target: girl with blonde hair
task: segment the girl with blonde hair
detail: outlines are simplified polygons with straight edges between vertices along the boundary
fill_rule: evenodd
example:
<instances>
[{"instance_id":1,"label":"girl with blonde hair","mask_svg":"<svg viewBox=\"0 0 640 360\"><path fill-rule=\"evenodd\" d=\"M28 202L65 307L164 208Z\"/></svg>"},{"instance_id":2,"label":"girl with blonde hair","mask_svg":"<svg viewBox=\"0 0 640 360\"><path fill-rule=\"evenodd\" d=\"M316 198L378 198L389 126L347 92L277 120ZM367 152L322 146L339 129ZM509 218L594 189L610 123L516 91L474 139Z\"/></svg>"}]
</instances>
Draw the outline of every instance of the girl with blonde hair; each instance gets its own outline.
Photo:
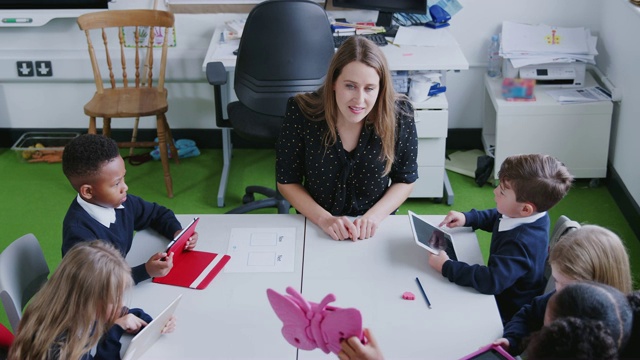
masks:
<instances>
[{"instance_id":1,"label":"girl with blonde hair","mask_svg":"<svg viewBox=\"0 0 640 360\"><path fill-rule=\"evenodd\" d=\"M32 300L25 310L9 354L9 359L31 359L35 360L56 359L92 359L89 351L98 344L95 358L120 359L120 338L124 332L136 333L150 321L151 317L139 309L129 309L123 307L126 290L133 285L131 269L117 249L103 241L97 240L90 242L79 243L68 252L50 278ZM173 319L164 330L168 333L174 329Z\"/></svg>"},{"instance_id":2,"label":"girl with blonde hair","mask_svg":"<svg viewBox=\"0 0 640 360\"><path fill-rule=\"evenodd\" d=\"M591 281L611 286L626 294L632 292L632 281L628 254L622 241L615 233L603 227L595 225L583 225L582 227L561 237L550 251L549 259L555 284L555 291L536 297L530 305L525 305L505 326L502 339L498 339L495 343L500 345L516 356L524 351L523 340L533 332L542 329L545 311L549 300L553 294L570 284L582 281Z\"/></svg>"},{"instance_id":3,"label":"girl with blonde hair","mask_svg":"<svg viewBox=\"0 0 640 360\"><path fill-rule=\"evenodd\" d=\"M363 37L353 36L340 47L332 58L324 84L316 92L299 94L289 99L285 117L276 148L277 158L276 168L278 189L291 204L335 240L365 239L373 236L380 222L399 207L409 195L417 178L417 137L412 105L406 98L395 93L387 61L378 46ZM347 216L358 217L353 223Z\"/></svg>"}]
</instances>

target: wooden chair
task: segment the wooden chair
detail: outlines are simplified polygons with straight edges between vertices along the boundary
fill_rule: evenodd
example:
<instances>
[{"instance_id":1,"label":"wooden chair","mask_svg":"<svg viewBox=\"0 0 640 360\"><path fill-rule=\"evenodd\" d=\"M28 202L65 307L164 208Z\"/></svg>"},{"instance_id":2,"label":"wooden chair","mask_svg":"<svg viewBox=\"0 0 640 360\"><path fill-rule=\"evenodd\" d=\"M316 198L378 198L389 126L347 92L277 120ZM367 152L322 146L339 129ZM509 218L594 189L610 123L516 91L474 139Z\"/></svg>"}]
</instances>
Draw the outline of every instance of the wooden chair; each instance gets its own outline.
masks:
<instances>
[{"instance_id":1,"label":"wooden chair","mask_svg":"<svg viewBox=\"0 0 640 360\"><path fill-rule=\"evenodd\" d=\"M90 117L88 133L97 133L96 118L103 118L102 135L111 137L111 118L137 118L147 116L155 116L157 121L157 142L150 141L144 142L135 140L135 132L131 142L120 142L119 147L148 147L159 146L166 187L169 199L173 197L172 181L169 167L168 144L175 162L179 162L171 131L165 115L168 109L167 90L164 88L168 40L173 35L169 32L174 23L174 16L170 12L155 10L109 10L81 15L77 21L81 30L85 31L96 88L96 92L91 99L84 107L84 113ZM135 28L133 44L131 48L125 47L125 37L123 27ZM160 36L162 45L160 61L157 67L154 59L154 51L150 44L160 44ZM92 41L92 36L96 43L102 42L102 46L97 44L103 57L98 57ZM108 81L110 87L105 88L101 68L105 71L104 81ZM112 52L116 60L112 62Z\"/></svg>"}]
</instances>

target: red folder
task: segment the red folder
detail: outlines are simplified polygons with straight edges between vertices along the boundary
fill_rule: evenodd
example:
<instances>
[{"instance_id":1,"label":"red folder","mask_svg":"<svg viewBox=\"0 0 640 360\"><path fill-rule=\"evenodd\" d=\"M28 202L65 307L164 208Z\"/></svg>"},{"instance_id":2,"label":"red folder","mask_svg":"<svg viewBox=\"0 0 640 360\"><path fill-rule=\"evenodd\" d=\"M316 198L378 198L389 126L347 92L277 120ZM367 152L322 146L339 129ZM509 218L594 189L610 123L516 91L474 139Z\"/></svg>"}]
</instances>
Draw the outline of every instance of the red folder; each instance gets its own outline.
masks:
<instances>
[{"instance_id":1,"label":"red folder","mask_svg":"<svg viewBox=\"0 0 640 360\"><path fill-rule=\"evenodd\" d=\"M230 255L198 251L184 251L187 240L192 236L199 221L198 216L168 245L167 253L173 252L173 267L166 276L153 278L153 282L158 283L200 289L206 288L213 279L227 263L230 259Z\"/></svg>"}]
</instances>

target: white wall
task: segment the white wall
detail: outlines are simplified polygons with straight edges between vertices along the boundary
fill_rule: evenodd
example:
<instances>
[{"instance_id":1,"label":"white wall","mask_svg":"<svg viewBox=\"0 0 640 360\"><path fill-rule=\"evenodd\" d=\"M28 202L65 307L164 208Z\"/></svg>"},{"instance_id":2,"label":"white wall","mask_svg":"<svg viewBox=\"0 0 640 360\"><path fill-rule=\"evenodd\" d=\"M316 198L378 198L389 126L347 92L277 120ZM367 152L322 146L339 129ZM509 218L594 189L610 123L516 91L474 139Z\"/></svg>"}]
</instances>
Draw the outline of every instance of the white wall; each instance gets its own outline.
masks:
<instances>
[{"instance_id":1,"label":"white wall","mask_svg":"<svg viewBox=\"0 0 640 360\"><path fill-rule=\"evenodd\" d=\"M545 23L560 26L586 26L599 36L597 61L600 67L623 92L624 100L615 107L610 160L632 194L635 201L640 203L640 167L633 165L639 149L637 138L639 133L640 122L635 121L634 114L640 114L639 92L640 76L638 69L640 50L636 36L640 33L640 12L625 0L481 0L459 0L464 7L452 20L450 30L458 40L470 65L469 71L448 74L447 81L450 110L449 128L478 128L482 127L483 99L482 79L486 64L486 49L491 35L499 32L503 20L533 23ZM56 19L39 28L0 28L0 128L43 128L58 127L83 128L87 122L81 108L94 91L83 35L78 29L74 19ZM168 116L174 128L214 128L213 93L200 68L214 29L228 19L242 17L237 14L176 14L177 47L169 50L170 64L168 72L170 104ZM64 81L18 80L7 79L15 70L15 60L44 60L41 55L54 59L54 73L63 73L70 78ZM375 18L375 13L363 11L335 13L337 17L346 17L350 20L366 20ZM152 0L129 0L116 2L114 7L151 7ZM151 120L141 127L153 127Z\"/></svg>"},{"instance_id":2,"label":"white wall","mask_svg":"<svg viewBox=\"0 0 640 360\"><path fill-rule=\"evenodd\" d=\"M640 41L637 36L640 32L640 7L635 7L625 0L608 0L603 2L599 12L602 18L602 42L604 50L599 58L599 67L607 74L610 79L623 93L623 100L614 107L610 161L636 202L640 204L640 169L638 158L640 151L640 66Z\"/></svg>"}]
</instances>

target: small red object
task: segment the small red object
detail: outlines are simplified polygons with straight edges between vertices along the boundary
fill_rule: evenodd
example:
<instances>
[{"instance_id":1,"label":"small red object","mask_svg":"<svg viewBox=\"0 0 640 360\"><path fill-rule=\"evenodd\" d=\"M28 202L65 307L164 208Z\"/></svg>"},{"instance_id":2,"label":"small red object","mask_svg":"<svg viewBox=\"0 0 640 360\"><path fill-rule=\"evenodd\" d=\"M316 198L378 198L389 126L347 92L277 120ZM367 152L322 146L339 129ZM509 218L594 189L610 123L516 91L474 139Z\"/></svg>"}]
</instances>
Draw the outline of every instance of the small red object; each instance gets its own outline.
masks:
<instances>
[{"instance_id":1,"label":"small red object","mask_svg":"<svg viewBox=\"0 0 640 360\"><path fill-rule=\"evenodd\" d=\"M402 298L406 300L413 300L415 299L415 295L411 292L407 291L402 294Z\"/></svg>"}]
</instances>

